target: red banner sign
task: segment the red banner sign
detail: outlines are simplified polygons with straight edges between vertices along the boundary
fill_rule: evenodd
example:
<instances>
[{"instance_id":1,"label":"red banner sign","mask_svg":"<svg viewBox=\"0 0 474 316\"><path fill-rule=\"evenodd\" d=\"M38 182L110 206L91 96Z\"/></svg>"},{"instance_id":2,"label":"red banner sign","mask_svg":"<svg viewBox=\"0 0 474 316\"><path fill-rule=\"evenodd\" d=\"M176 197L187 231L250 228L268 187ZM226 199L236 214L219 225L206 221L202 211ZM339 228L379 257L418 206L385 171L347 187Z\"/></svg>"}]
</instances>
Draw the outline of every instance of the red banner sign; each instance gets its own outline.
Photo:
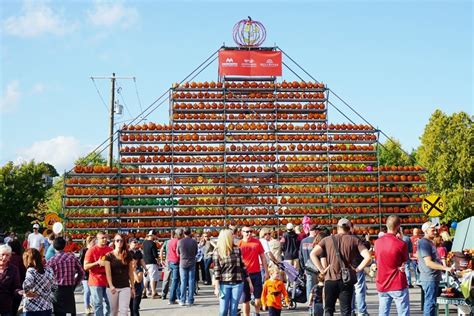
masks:
<instances>
[{"instance_id":1,"label":"red banner sign","mask_svg":"<svg viewBox=\"0 0 474 316\"><path fill-rule=\"evenodd\" d=\"M241 76L282 76L282 54L278 51L265 51L223 50L219 52L219 75L222 76L228 75Z\"/></svg>"}]
</instances>

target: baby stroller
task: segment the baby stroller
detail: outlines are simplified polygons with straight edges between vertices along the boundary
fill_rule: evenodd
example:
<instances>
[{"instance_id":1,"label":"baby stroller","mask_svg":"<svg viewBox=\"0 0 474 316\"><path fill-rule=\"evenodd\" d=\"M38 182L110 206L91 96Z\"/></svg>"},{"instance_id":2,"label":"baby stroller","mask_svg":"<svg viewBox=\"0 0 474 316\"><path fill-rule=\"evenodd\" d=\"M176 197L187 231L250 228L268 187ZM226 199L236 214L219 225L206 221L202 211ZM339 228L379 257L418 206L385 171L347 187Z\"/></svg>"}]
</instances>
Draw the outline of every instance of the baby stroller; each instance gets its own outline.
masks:
<instances>
[{"instance_id":1,"label":"baby stroller","mask_svg":"<svg viewBox=\"0 0 474 316\"><path fill-rule=\"evenodd\" d=\"M305 281L303 277L300 276L296 268L292 265L287 262L279 262L278 267L284 272L287 277L288 281L288 285L287 290L290 300L290 304L288 308L292 310L297 308L297 303L305 303L307 302Z\"/></svg>"}]
</instances>

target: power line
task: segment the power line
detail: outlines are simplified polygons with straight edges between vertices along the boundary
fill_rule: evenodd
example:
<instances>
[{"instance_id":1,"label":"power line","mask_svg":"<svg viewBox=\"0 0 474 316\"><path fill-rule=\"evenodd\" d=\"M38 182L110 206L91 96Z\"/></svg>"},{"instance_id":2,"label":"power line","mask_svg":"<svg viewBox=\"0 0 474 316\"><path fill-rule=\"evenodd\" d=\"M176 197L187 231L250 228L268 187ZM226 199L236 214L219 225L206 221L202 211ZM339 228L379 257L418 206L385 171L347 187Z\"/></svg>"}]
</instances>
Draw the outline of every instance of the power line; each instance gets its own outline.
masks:
<instances>
[{"instance_id":1,"label":"power line","mask_svg":"<svg viewBox=\"0 0 474 316\"><path fill-rule=\"evenodd\" d=\"M128 126L139 123L142 121L155 110L160 107L163 103L169 99L168 97L162 100L163 96L169 96L170 88L165 90L162 94L149 105L137 116L129 123L125 125ZM220 49L220 48L215 51L181 81L179 84L181 84L187 80L197 71L211 59ZM90 153L95 153L94 158L98 157L102 152L108 148L108 145L101 149L101 147L109 141L109 138L107 138ZM113 141L116 141L118 138L118 130L113 133ZM198 74L203 71L207 67L208 67L210 63L203 69L198 72ZM158 103L154 108L153 106ZM150 113L144 114L149 111ZM70 173L73 169L69 170ZM216 59L214 57L213 61ZM99 78L98 76L94 78ZM197 75L196 74L193 78ZM107 77L103 78L106 79Z\"/></svg>"},{"instance_id":2,"label":"power line","mask_svg":"<svg viewBox=\"0 0 474 316\"><path fill-rule=\"evenodd\" d=\"M108 110L108 108L105 101L100 92L97 86L94 78L93 77L89 78L91 79L100 98L102 102L102 103L106 109L107 112Z\"/></svg>"},{"instance_id":3,"label":"power line","mask_svg":"<svg viewBox=\"0 0 474 316\"><path fill-rule=\"evenodd\" d=\"M122 87L118 87L116 90L117 93L120 97L124 106L128 113L131 118L133 118L133 117L125 101L124 97L122 93Z\"/></svg>"},{"instance_id":4,"label":"power line","mask_svg":"<svg viewBox=\"0 0 474 316\"><path fill-rule=\"evenodd\" d=\"M136 82L136 78L134 76L133 80L135 88L135 90L138 102L140 108L140 112L143 113L143 111L140 97L139 96L138 90Z\"/></svg>"}]
</instances>

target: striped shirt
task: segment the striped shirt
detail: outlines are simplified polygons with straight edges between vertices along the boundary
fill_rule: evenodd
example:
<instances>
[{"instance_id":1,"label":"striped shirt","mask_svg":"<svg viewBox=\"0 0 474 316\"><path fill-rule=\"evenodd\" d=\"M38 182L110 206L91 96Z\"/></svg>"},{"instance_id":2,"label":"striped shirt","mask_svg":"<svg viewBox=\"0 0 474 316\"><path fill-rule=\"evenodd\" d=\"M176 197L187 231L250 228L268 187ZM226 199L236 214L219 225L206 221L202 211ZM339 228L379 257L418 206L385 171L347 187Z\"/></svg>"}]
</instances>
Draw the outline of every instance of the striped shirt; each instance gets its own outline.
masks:
<instances>
[{"instance_id":1,"label":"striped shirt","mask_svg":"<svg viewBox=\"0 0 474 316\"><path fill-rule=\"evenodd\" d=\"M243 262L241 252L239 247L234 246L232 251L230 255L223 258L219 256L217 249L213 252L214 271L214 275L215 279L221 282L226 283L226 282L239 283L249 276L248 275L247 270Z\"/></svg>"},{"instance_id":2,"label":"striped shirt","mask_svg":"<svg viewBox=\"0 0 474 316\"><path fill-rule=\"evenodd\" d=\"M79 261L73 254L64 252L59 252L48 261L47 265L53 269L55 278L59 286L77 286L81 282L84 277L85 273Z\"/></svg>"}]
</instances>

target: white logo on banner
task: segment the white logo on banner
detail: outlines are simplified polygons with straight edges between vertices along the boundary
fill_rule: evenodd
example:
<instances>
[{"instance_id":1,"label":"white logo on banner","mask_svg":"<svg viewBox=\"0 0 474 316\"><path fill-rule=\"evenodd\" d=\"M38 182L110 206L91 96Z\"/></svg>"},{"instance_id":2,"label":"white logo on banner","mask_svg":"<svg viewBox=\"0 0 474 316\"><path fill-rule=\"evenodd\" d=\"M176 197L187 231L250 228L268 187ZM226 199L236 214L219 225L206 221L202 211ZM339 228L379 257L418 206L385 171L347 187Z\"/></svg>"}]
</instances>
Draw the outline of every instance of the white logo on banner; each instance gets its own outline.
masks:
<instances>
[{"instance_id":1,"label":"white logo on banner","mask_svg":"<svg viewBox=\"0 0 474 316\"><path fill-rule=\"evenodd\" d=\"M252 59L244 59L244 62L240 65L243 67L250 68L254 68L258 65L254 62L256 61Z\"/></svg>"},{"instance_id":2,"label":"white logo on banner","mask_svg":"<svg viewBox=\"0 0 474 316\"><path fill-rule=\"evenodd\" d=\"M279 64L278 63L274 63L272 59L267 59L265 63L262 63L258 64L262 67L269 68L274 68L279 67Z\"/></svg>"},{"instance_id":3,"label":"white logo on banner","mask_svg":"<svg viewBox=\"0 0 474 316\"><path fill-rule=\"evenodd\" d=\"M226 58L225 62L222 63L222 66L225 67L236 67L239 65L235 62L234 62L233 58L232 58L228 57L230 58Z\"/></svg>"}]
</instances>

